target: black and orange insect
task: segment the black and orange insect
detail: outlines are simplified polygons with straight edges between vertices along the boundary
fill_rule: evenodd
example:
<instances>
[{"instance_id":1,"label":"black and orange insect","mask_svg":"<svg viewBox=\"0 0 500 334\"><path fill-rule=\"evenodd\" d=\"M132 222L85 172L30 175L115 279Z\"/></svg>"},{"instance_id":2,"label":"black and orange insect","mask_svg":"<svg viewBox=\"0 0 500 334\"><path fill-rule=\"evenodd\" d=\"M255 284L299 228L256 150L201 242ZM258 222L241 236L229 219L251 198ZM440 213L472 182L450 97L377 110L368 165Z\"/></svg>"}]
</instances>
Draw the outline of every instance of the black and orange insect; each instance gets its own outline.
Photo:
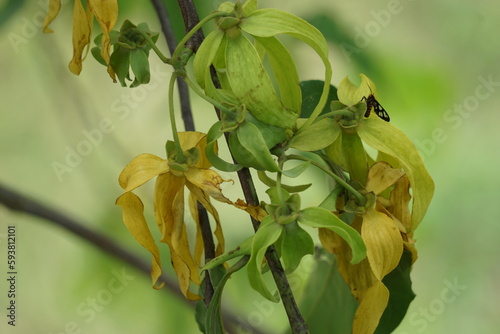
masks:
<instances>
[{"instance_id":1,"label":"black and orange insect","mask_svg":"<svg viewBox=\"0 0 500 334\"><path fill-rule=\"evenodd\" d=\"M385 121L388 122L390 121L390 117L386 111L375 98L373 94L371 94L367 97L363 97L360 101L366 101L367 108L364 116L367 117L369 116L372 109L372 107L375 113L375 114ZM371 87L370 90L371 92Z\"/></svg>"}]
</instances>

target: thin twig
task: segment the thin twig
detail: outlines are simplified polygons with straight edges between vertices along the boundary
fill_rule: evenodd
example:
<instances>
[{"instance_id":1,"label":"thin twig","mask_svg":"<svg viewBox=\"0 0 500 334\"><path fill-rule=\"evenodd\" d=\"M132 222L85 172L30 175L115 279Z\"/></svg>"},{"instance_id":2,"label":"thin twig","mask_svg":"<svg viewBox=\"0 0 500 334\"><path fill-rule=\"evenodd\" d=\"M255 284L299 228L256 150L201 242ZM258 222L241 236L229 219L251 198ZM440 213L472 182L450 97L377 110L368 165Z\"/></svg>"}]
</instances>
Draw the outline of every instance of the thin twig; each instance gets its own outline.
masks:
<instances>
[{"instance_id":1,"label":"thin twig","mask_svg":"<svg viewBox=\"0 0 500 334\"><path fill-rule=\"evenodd\" d=\"M167 12L163 2L160 0L151 0L157 14L170 54L172 55L177 47L177 43L172 26ZM194 131L195 129L194 121L190 102L188 84L180 77L177 78L177 83L180 101L181 110L181 114L184 124L185 131Z\"/></svg>"},{"instance_id":2,"label":"thin twig","mask_svg":"<svg viewBox=\"0 0 500 334\"><path fill-rule=\"evenodd\" d=\"M12 210L32 215L56 224L57 225L85 240L107 253L112 255L131 265L145 274L150 275L151 269L151 264L139 258L118 244L113 240L102 234L86 227L84 223L78 221L54 209L50 208L24 196L0 184L0 202ZM172 278L163 275L159 278L173 294L183 300L186 301L177 284Z\"/></svg>"},{"instance_id":3,"label":"thin twig","mask_svg":"<svg viewBox=\"0 0 500 334\"><path fill-rule=\"evenodd\" d=\"M205 261L207 262L215 257L215 246L209 220L208 214L205 208L198 202L197 206L200 229L202 233L205 255ZM175 37L166 8L161 0L151 0L159 19L170 53L173 55L178 43ZM184 122L185 131L194 131L195 129L191 106L190 102L188 85L186 83L179 75L177 79L180 101L182 118ZM209 272L207 270L202 282L204 289L204 304L209 305L213 297L214 289Z\"/></svg>"},{"instance_id":4,"label":"thin twig","mask_svg":"<svg viewBox=\"0 0 500 334\"><path fill-rule=\"evenodd\" d=\"M130 252L110 238L100 233L86 227L85 224L62 213L54 209L48 207L24 196L15 191L0 184L0 203L11 210L32 215L40 218L61 227L88 242L107 253L121 260L135 268L146 275L150 277L151 264L141 259ZM223 308L222 310L223 318L230 324L232 328L242 328L247 330L252 333L263 334L261 331L242 321L242 319L228 310ZM194 309L195 304L186 300L174 279L162 274L160 280L164 282L167 289L163 290L171 293L185 304Z\"/></svg>"}]
</instances>

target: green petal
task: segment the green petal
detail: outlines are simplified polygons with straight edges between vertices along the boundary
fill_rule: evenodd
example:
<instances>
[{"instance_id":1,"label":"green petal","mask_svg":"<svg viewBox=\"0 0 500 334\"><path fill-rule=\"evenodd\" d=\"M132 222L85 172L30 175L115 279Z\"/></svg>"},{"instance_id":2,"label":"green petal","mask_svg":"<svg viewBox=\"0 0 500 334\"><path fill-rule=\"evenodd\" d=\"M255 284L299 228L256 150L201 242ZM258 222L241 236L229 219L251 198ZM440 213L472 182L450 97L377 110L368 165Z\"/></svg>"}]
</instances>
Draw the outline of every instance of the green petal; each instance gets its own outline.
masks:
<instances>
[{"instance_id":1,"label":"green petal","mask_svg":"<svg viewBox=\"0 0 500 334\"><path fill-rule=\"evenodd\" d=\"M269 290L264 283L261 268L264 257L268 247L276 242L282 233L283 229L283 226L275 223L271 216L267 216L262 222L253 239L251 257L247 269L248 277L252 288L259 292L262 296L271 301L276 302L279 300Z\"/></svg>"},{"instance_id":2,"label":"green petal","mask_svg":"<svg viewBox=\"0 0 500 334\"><path fill-rule=\"evenodd\" d=\"M302 102L302 96L299 84L299 78L295 64L293 59L288 51L278 39L274 37L262 38L264 37L255 37L259 44L263 46L267 53L277 84L278 84L280 96L283 103L286 107L298 115L300 114Z\"/></svg>"},{"instance_id":3,"label":"green petal","mask_svg":"<svg viewBox=\"0 0 500 334\"><path fill-rule=\"evenodd\" d=\"M298 219L300 223L311 227L322 228L326 228L336 233L348 243L352 251L352 255L351 264L357 264L366 257L366 247L359 233L353 228L341 220L331 212L325 209L317 207L311 207L313 208L308 208L301 211Z\"/></svg>"},{"instance_id":4,"label":"green petal","mask_svg":"<svg viewBox=\"0 0 500 334\"><path fill-rule=\"evenodd\" d=\"M193 65L194 74L197 82L201 87L205 87L205 80L206 72L210 70L210 66L212 63L216 55L223 38L224 34L221 30L215 30L208 35L200 46L194 58Z\"/></svg>"},{"instance_id":5,"label":"green petal","mask_svg":"<svg viewBox=\"0 0 500 334\"><path fill-rule=\"evenodd\" d=\"M328 118L324 118L319 121L314 123L303 131L293 137L290 143L290 147L304 151L314 151L322 149L333 143L338 137L340 133L340 128L335 120Z\"/></svg>"},{"instance_id":6,"label":"green petal","mask_svg":"<svg viewBox=\"0 0 500 334\"><path fill-rule=\"evenodd\" d=\"M434 183L425 167L422 159L416 148L406 135L398 129L389 123L377 118L368 118L359 123L358 129L358 133L362 140L371 147L379 151L389 155L398 160L409 178L413 193L412 214L412 231L415 230L423 218L431 201L434 191Z\"/></svg>"},{"instance_id":7,"label":"green petal","mask_svg":"<svg viewBox=\"0 0 500 334\"><path fill-rule=\"evenodd\" d=\"M340 82L337 93L339 101L348 106L354 105L360 102L363 97L368 97L371 93L377 98L377 93L376 88L372 81L369 78L362 74L360 74L362 81L359 87L356 86L346 77Z\"/></svg>"},{"instance_id":8,"label":"green petal","mask_svg":"<svg viewBox=\"0 0 500 334\"><path fill-rule=\"evenodd\" d=\"M311 122L320 114L327 101L332 73L331 67L328 58L328 47L325 39L319 30L304 20L287 12L275 9L263 9L255 11L240 24L241 29L254 36L261 37L268 37L275 36L279 34L287 34L303 41L313 48L320 57L325 66L325 78L322 96L312 115Z\"/></svg>"},{"instance_id":9,"label":"green petal","mask_svg":"<svg viewBox=\"0 0 500 334\"><path fill-rule=\"evenodd\" d=\"M227 70L227 74L232 91L238 99L240 103L246 105L247 110L256 118L265 123L287 128L292 128L299 113L286 109L283 105L277 94L267 73L264 68L257 51L248 38L238 31L232 31L231 36L227 34L226 60Z\"/></svg>"}]
</instances>

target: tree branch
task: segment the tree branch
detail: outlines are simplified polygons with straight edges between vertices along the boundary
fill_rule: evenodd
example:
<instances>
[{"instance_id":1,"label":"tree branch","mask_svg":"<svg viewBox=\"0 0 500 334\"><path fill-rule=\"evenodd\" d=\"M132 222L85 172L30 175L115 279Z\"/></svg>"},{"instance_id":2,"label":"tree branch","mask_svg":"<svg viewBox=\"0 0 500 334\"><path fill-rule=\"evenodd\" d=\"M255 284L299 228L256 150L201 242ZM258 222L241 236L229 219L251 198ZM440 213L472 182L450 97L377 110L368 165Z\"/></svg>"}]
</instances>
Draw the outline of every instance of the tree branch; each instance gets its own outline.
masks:
<instances>
[{"instance_id":1,"label":"tree branch","mask_svg":"<svg viewBox=\"0 0 500 334\"><path fill-rule=\"evenodd\" d=\"M83 223L71 218L56 210L48 207L26 197L0 184L0 203L11 210L32 215L52 223L74 234L84 240L92 244L106 253L119 259L130 265L146 275L150 277L151 268L151 264L141 259L130 252L108 237L100 233L86 227ZM222 311L223 317L233 328L240 327L257 334L264 334L261 331L246 323L242 322L240 317L239 317L223 307ZM163 291L168 291L188 306L194 309L195 305L187 300L179 289L176 281L162 273L160 280L164 282L167 288Z\"/></svg>"},{"instance_id":2,"label":"tree branch","mask_svg":"<svg viewBox=\"0 0 500 334\"><path fill-rule=\"evenodd\" d=\"M200 228L204 245L205 261L207 262L215 257L215 246L210 226L209 218L206 209L198 202L197 206ZM151 0L159 19L170 53L173 54L178 44L175 37L166 8L161 0ZM188 86L181 76L177 76L177 82L179 93L182 117L186 131L194 131L195 129L189 95L189 91ZM204 304L209 305L213 295L214 289L209 272L207 271L202 283L204 286ZM200 36L203 40L203 35Z\"/></svg>"},{"instance_id":3,"label":"tree branch","mask_svg":"<svg viewBox=\"0 0 500 334\"><path fill-rule=\"evenodd\" d=\"M170 54L172 55L177 46L177 42L166 9L162 0L151 0L153 6L157 14ZM188 85L179 75L177 78L177 83L180 101L181 110L181 114L184 124L185 131L194 131L195 129L194 121L190 102Z\"/></svg>"},{"instance_id":4,"label":"tree branch","mask_svg":"<svg viewBox=\"0 0 500 334\"><path fill-rule=\"evenodd\" d=\"M293 334L304 334L308 333L307 325L299 310L286 276L274 246L270 246L266 253L266 258L280 294L289 320L291 329ZM248 168L242 168L238 173L239 180L247 203L253 205L259 205L258 197L254 185L252 177ZM184 20L187 32L199 22L197 11L192 0L178 0ZM203 41L203 36L195 38L196 34L190 40L193 45L189 45L196 51ZM211 68L212 81L216 87L220 88L215 71ZM255 231L259 228L260 222L250 217ZM220 113L216 111L220 118ZM226 142L228 138L226 135Z\"/></svg>"}]
</instances>

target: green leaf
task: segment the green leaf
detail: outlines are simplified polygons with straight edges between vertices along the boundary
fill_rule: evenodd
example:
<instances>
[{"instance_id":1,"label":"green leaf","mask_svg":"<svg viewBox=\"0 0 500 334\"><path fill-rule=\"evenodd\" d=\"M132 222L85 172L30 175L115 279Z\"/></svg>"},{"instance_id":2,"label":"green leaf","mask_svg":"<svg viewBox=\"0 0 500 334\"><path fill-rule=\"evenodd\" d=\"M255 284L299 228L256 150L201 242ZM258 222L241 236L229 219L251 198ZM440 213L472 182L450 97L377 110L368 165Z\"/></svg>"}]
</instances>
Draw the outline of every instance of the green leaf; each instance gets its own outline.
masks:
<instances>
[{"instance_id":1,"label":"green leaf","mask_svg":"<svg viewBox=\"0 0 500 334\"><path fill-rule=\"evenodd\" d=\"M397 267L387 275L384 277L383 282L390 292L389 302L381 318L375 334L381 334L390 333L397 328L405 316L410 304L415 297L414 293L411 286L412 284L410 275L412 260L411 252L405 250Z\"/></svg>"},{"instance_id":2,"label":"green leaf","mask_svg":"<svg viewBox=\"0 0 500 334\"><path fill-rule=\"evenodd\" d=\"M349 287L345 282L338 271L335 256L322 249L318 249L314 257L315 261L314 269L308 279L303 293L302 298L299 302L299 307L309 328L310 333L346 334L351 333L354 316L358 303L352 295Z\"/></svg>"},{"instance_id":3,"label":"green leaf","mask_svg":"<svg viewBox=\"0 0 500 334\"><path fill-rule=\"evenodd\" d=\"M230 138L229 143L231 152L238 162L240 164L246 167L252 167L258 170L265 170L273 172L279 172L280 170L267 147L266 143L258 128L253 124L249 122L243 122L236 130L230 133Z\"/></svg>"},{"instance_id":4,"label":"green leaf","mask_svg":"<svg viewBox=\"0 0 500 334\"><path fill-rule=\"evenodd\" d=\"M309 118L315 108L318 104L320 100L323 90L324 85L324 81L318 80L300 81L300 86L302 94L301 118ZM338 99L337 94L337 88L331 85L326 103L320 114L324 114L330 112L330 105L331 101Z\"/></svg>"},{"instance_id":5,"label":"green leaf","mask_svg":"<svg viewBox=\"0 0 500 334\"><path fill-rule=\"evenodd\" d=\"M268 247L276 242L280 236L283 230L283 225L276 224L271 216L268 216L263 219L259 228L254 236L252 246L252 253L247 269L248 277L252 288L258 292L264 297L269 300L275 302L279 301L279 298L275 297L269 290L264 283L261 268L264 257Z\"/></svg>"},{"instance_id":6,"label":"green leaf","mask_svg":"<svg viewBox=\"0 0 500 334\"><path fill-rule=\"evenodd\" d=\"M299 222L307 226L319 228L326 228L336 233L348 243L352 251L352 255L351 264L357 264L366 257L366 247L359 233L353 228L341 220L331 212L325 209L317 207L313 207L311 208L307 208L301 211L298 218Z\"/></svg>"},{"instance_id":7,"label":"green leaf","mask_svg":"<svg viewBox=\"0 0 500 334\"><path fill-rule=\"evenodd\" d=\"M302 229L296 222L293 222L288 224L284 225L281 237L281 255L285 269L286 274L291 274L299 265L301 260L305 255L314 253L314 243L309 233Z\"/></svg>"},{"instance_id":8,"label":"green leaf","mask_svg":"<svg viewBox=\"0 0 500 334\"><path fill-rule=\"evenodd\" d=\"M294 193L301 192L309 188L312 184L308 184L293 186L286 185L281 183L281 187L285 190L290 193ZM270 187L276 187L277 182L269 177L268 177L266 173L262 171L258 171L257 173L259 180L267 186Z\"/></svg>"},{"instance_id":9,"label":"green leaf","mask_svg":"<svg viewBox=\"0 0 500 334\"><path fill-rule=\"evenodd\" d=\"M347 169L346 170L350 175L351 180L358 181L360 184L365 185L367 180L368 170L367 155L362 142L359 136L356 132L351 133L343 130L341 140L341 146L344 158L347 165Z\"/></svg>"},{"instance_id":10,"label":"green leaf","mask_svg":"<svg viewBox=\"0 0 500 334\"><path fill-rule=\"evenodd\" d=\"M130 63L132 71L136 77L130 87L136 87L141 84L145 84L149 83L150 79L150 75L149 64L148 56L144 50L140 49L134 49L130 51Z\"/></svg>"},{"instance_id":11,"label":"green leaf","mask_svg":"<svg viewBox=\"0 0 500 334\"><path fill-rule=\"evenodd\" d=\"M259 130L266 144L267 148L271 149L279 143L281 143L287 139L286 130L285 128L280 127L264 123L255 118L252 114L247 112L246 115L246 121L250 122L256 126Z\"/></svg>"},{"instance_id":12,"label":"green leaf","mask_svg":"<svg viewBox=\"0 0 500 334\"><path fill-rule=\"evenodd\" d=\"M230 267L218 283L214 283L215 289L210 303L207 310L206 323L205 328L207 334L225 334L221 313L221 303L222 293L225 285L228 280L232 274L236 272L245 266L249 260L249 256L244 256L244 257L237 262L237 263Z\"/></svg>"},{"instance_id":13,"label":"green leaf","mask_svg":"<svg viewBox=\"0 0 500 334\"><path fill-rule=\"evenodd\" d=\"M224 133L220 130L224 122L220 121L214 124L210 129L207 135L207 145L205 151L206 157L215 168L219 170L228 172L232 172L240 170L242 166L230 163L225 161L219 157L216 153L215 149L217 141Z\"/></svg>"},{"instance_id":14,"label":"green leaf","mask_svg":"<svg viewBox=\"0 0 500 334\"><path fill-rule=\"evenodd\" d=\"M216 267L234 258L246 255L250 255L254 236L252 236L241 243L239 246L232 250L224 253L218 256L207 263L205 265L202 269L202 272Z\"/></svg>"},{"instance_id":15,"label":"green leaf","mask_svg":"<svg viewBox=\"0 0 500 334\"><path fill-rule=\"evenodd\" d=\"M283 175L284 175L290 178L295 178L299 176L310 166L311 162L309 161L305 161L298 164L298 165L290 169L283 171Z\"/></svg>"},{"instance_id":16,"label":"green leaf","mask_svg":"<svg viewBox=\"0 0 500 334\"><path fill-rule=\"evenodd\" d=\"M122 87L126 87L127 85L125 81L126 79L130 80L129 75L129 67L130 63L129 50L125 48L121 47L116 47L116 48L110 57L110 64L118 78Z\"/></svg>"},{"instance_id":17,"label":"green leaf","mask_svg":"<svg viewBox=\"0 0 500 334\"><path fill-rule=\"evenodd\" d=\"M330 118L323 118L305 129L292 138L290 142L290 147L304 151L316 151L325 148L334 142L338 137L341 131L337 122Z\"/></svg>"}]
</instances>

